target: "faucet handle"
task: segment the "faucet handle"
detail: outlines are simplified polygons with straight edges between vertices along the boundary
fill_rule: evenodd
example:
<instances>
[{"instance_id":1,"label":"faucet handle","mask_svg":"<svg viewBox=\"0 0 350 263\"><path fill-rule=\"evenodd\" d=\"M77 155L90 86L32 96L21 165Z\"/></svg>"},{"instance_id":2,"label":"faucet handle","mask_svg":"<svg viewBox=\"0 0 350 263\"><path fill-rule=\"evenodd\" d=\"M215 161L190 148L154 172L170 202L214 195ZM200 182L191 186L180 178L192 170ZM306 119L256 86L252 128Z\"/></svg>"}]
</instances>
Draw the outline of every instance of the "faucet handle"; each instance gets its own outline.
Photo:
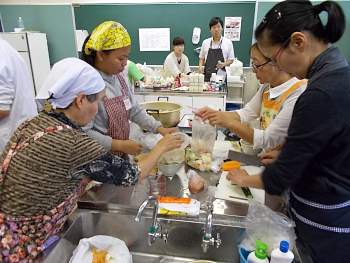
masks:
<instances>
[{"instance_id":1,"label":"faucet handle","mask_svg":"<svg viewBox=\"0 0 350 263\"><path fill-rule=\"evenodd\" d=\"M220 248L218 247L220 246L222 242L220 238L220 233L217 233L217 240L215 241L216 245L216 248Z\"/></svg>"},{"instance_id":2,"label":"faucet handle","mask_svg":"<svg viewBox=\"0 0 350 263\"><path fill-rule=\"evenodd\" d=\"M167 244L168 236L168 229L165 229L165 233L162 233L162 238L161 236L162 240L163 238L164 244Z\"/></svg>"}]
</instances>

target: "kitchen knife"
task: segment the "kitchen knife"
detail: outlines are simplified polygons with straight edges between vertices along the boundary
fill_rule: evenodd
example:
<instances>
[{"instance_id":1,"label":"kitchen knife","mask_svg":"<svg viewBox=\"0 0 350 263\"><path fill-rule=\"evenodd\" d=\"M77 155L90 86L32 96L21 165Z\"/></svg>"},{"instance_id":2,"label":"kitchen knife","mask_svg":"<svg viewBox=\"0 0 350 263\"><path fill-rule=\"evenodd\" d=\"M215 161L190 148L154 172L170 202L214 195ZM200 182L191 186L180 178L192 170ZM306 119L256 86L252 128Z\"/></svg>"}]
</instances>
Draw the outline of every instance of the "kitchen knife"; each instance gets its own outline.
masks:
<instances>
[{"instance_id":1,"label":"kitchen knife","mask_svg":"<svg viewBox=\"0 0 350 263\"><path fill-rule=\"evenodd\" d=\"M243 163L247 165L251 165L260 167L262 159L260 157L254 156L239 152L231 150L229 150L228 157L228 159L237 161L241 163Z\"/></svg>"}]
</instances>

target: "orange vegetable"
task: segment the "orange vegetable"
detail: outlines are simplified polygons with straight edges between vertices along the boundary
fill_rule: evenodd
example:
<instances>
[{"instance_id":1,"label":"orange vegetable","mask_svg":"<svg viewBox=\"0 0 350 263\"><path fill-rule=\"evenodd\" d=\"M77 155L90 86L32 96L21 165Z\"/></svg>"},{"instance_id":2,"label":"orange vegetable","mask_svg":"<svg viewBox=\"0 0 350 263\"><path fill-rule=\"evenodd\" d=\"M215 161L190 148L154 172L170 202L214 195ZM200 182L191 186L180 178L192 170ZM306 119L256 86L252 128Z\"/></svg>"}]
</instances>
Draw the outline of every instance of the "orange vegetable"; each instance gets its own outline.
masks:
<instances>
[{"instance_id":1,"label":"orange vegetable","mask_svg":"<svg viewBox=\"0 0 350 263\"><path fill-rule=\"evenodd\" d=\"M106 263L105 258L107 254L107 252L103 251L102 252L98 252L94 247L93 250L93 259L92 263Z\"/></svg>"},{"instance_id":2,"label":"orange vegetable","mask_svg":"<svg viewBox=\"0 0 350 263\"><path fill-rule=\"evenodd\" d=\"M222 166L224 171L228 171L234 169L240 169L240 167L241 167L239 162L237 161L227 161L229 162L222 163Z\"/></svg>"},{"instance_id":3,"label":"orange vegetable","mask_svg":"<svg viewBox=\"0 0 350 263\"><path fill-rule=\"evenodd\" d=\"M184 204L182 203L186 204L188 204L192 201L191 200L190 198L182 198L167 196L158 196L158 201L161 203L171 203Z\"/></svg>"}]
</instances>

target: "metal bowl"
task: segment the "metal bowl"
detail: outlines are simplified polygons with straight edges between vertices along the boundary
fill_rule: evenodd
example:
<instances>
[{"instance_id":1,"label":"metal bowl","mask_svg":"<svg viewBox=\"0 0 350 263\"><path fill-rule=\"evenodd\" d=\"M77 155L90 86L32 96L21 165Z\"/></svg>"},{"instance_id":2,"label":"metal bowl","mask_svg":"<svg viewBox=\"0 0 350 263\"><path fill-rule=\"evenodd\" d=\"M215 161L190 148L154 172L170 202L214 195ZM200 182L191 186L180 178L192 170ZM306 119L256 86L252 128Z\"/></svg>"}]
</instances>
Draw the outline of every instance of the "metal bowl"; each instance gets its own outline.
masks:
<instances>
[{"instance_id":1,"label":"metal bowl","mask_svg":"<svg viewBox=\"0 0 350 263\"><path fill-rule=\"evenodd\" d=\"M147 113L152 116L158 121L160 121L165 128L176 127L177 125L180 121L180 112L183 106L177 103L176 103L164 101L151 101L153 102L148 102L140 103L139 105L146 110Z\"/></svg>"}]
</instances>

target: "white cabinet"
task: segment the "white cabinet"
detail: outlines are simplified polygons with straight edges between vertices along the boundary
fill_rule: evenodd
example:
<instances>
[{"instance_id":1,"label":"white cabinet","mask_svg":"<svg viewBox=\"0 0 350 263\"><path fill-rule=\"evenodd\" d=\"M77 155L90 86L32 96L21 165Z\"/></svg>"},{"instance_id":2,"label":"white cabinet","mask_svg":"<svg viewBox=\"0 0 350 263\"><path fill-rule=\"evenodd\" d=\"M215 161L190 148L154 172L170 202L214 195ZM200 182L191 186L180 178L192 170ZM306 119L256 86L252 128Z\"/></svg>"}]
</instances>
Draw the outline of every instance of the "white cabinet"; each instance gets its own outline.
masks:
<instances>
[{"instance_id":1,"label":"white cabinet","mask_svg":"<svg viewBox=\"0 0 350 263\"><path fill-rule=\"evenodd\" d=\"M192 97L178 96L167 96L161 95L157 96L153 95L145 95L144 98L145 102L156 101L167 101L177 103L183 106L183 107L180 112L180 119L186 114L192 114L192 111L188 106L192 107Z\"/></svg>"},{"instance_id":2,"label":"white cabinet","mask_svg":"<svg viewBox=\"0 0 350 263\"><path fill-rule=\"evenodd\" d=\"M32 82L35 94L37 94L49 73L50 71L50 65L48 49L46 35L45 33L1 33L1 37L17 50L22 57L26 63Z\"/></svg>"},{"instance_id":3,"label":"white cabinet","mask_svg":"<svg viewBox=\"0 0 350 263\"><path fill-rule=\"evenodd\" d=\"M224 111L225 109L225 98L206 97L193 97L193 107L196 108L202 108L210 105L214 107L214 109L219 109Z\"/></svg>"}]
</instances>

